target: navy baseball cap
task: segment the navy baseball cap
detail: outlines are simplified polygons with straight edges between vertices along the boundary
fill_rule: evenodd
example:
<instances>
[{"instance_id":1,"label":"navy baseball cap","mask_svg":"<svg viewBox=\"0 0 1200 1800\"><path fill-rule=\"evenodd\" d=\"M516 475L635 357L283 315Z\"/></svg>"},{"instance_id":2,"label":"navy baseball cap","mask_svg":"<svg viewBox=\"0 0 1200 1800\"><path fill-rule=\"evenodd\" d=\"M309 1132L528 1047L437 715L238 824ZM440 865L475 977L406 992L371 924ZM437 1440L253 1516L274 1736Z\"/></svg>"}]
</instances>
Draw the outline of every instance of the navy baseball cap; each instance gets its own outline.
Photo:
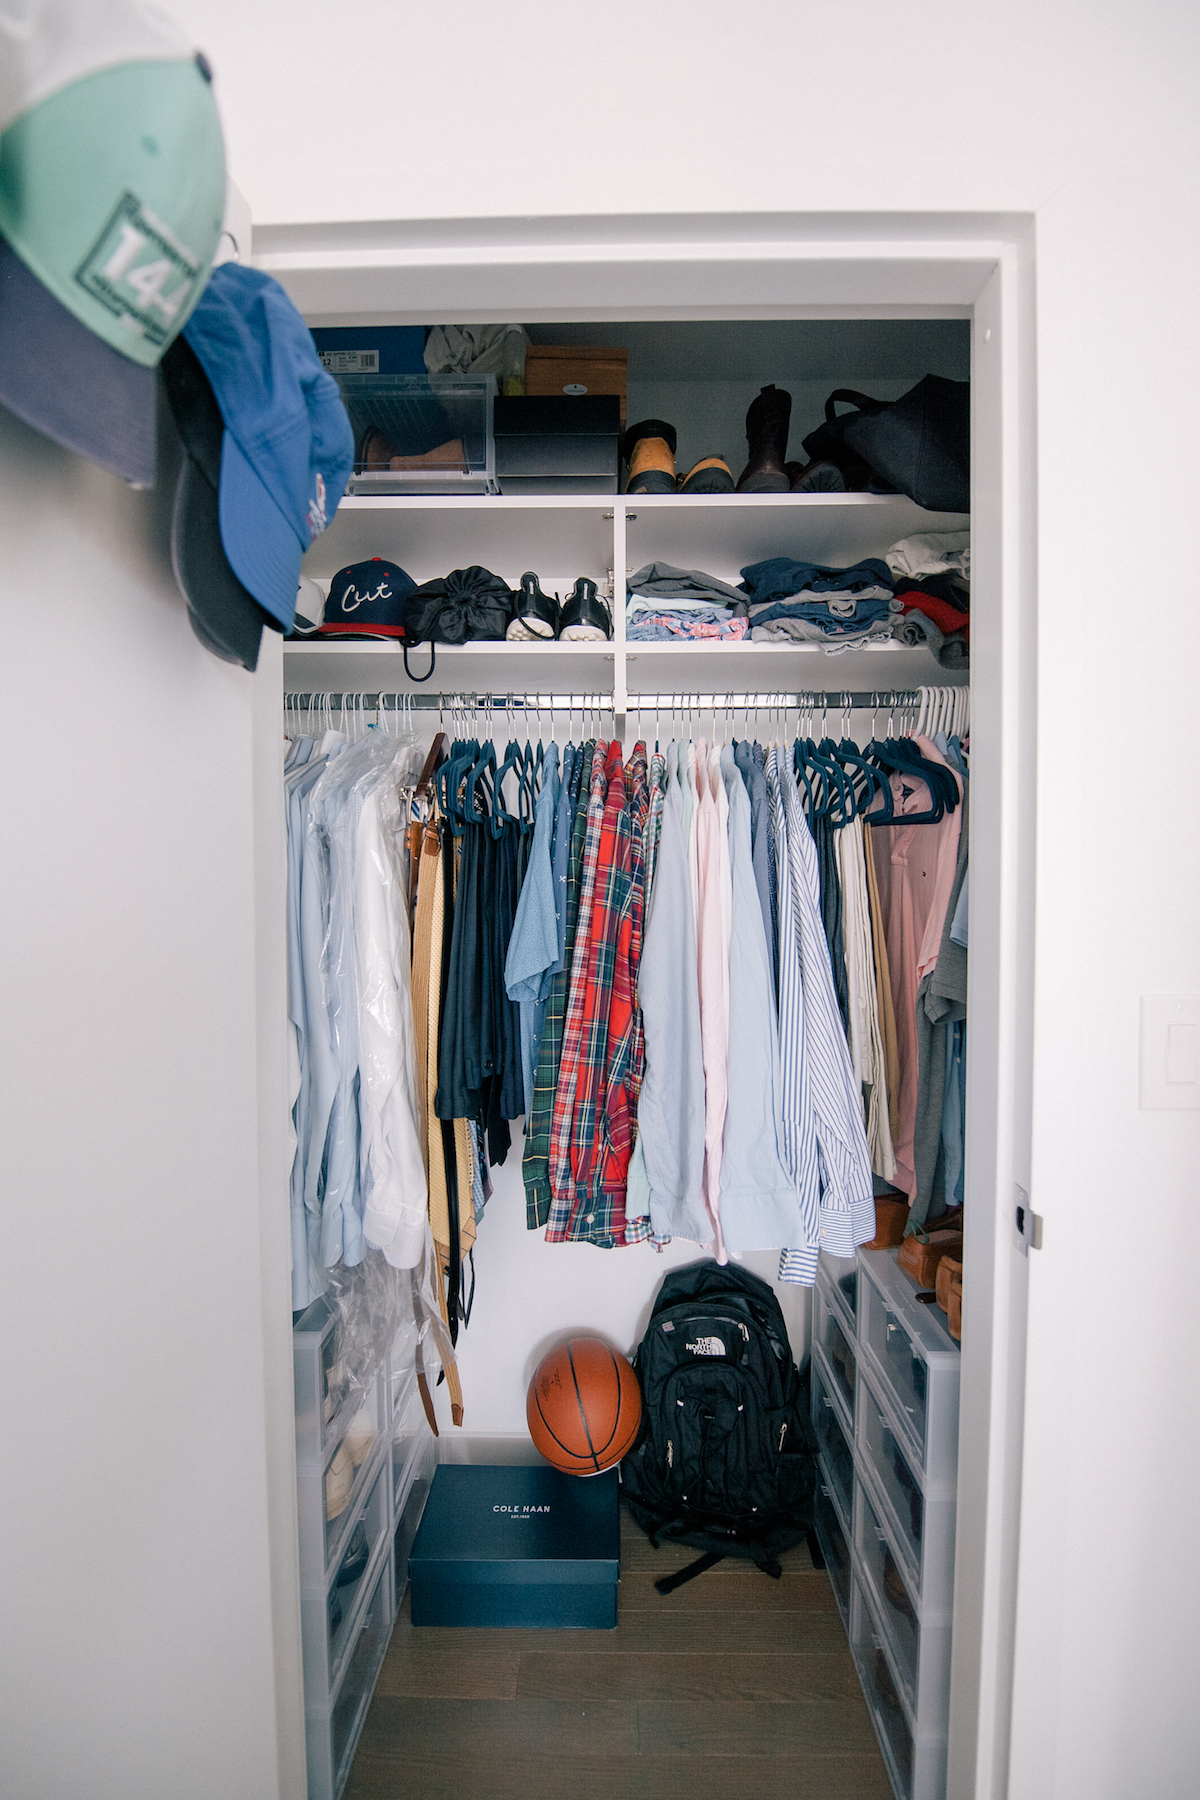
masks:
<instances>
[{"instance_id":1,"label":"navy baseball cap","mask_svg":"<svg viewBox=\"0 0 1200 1800\"><path fill-rule=\"evenodd\" d=\"M303 554L326 527L341 500L353 464L354 438L336 382L322 367L303 319L278 283L258 271L231 261L215 269L183 332L209 379L224 421L219 494L220 531L225 553L239 581L286 630L291 629Z\"/></svg>"},{"instance_id":2,"label":"navy baseball cap","mask_svg":"<svg viewBox=\"0 0 1200 1800\"><path fill-rule=\"evenodd\" d=\"M380 557L350 565L338 572L332 581L318 635L403 639L405 634L403 616L405 600L418 584L398 565Z\"/></svg>"},{"instance_id":3,"label":"navy baseball cap","mask_svg":"<svg viewBox=\"0 0 1200 1800\"><path fill-rule=\"evenodd\" d=\"M179 472L172 518L171 547L175 578L188 606L189 622L200 641L217 656L252 671L256 668L263 625L279 628L276 620L261 607L236 576L225 554L219 528L219 491L224 423L206 375L190 345L180 336L168 348L161 365L166 394L185 454Z\"/></svg>"}]
</instances>

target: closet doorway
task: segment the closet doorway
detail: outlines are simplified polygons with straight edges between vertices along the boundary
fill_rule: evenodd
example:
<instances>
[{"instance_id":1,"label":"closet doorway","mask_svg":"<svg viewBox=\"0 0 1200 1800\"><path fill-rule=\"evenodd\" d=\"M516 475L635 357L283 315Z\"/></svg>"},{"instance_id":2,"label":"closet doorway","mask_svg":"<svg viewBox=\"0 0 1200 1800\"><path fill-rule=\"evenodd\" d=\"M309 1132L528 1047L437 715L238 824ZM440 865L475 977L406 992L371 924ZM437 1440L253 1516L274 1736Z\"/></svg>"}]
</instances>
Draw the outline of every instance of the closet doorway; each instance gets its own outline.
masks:
<instances>
[{"instance_id":1,"label":"closet doorway","mask_svg":"<svg viewBox=\"0 0 1200 1800\"><path fill-rule=\"evenodd\" d=\"M970 1064L967 1104L965 1284L970 1294L963 1337L948 1793L985 1799L1005 1793L1020 1476L1026 1260L1014 1223L1016 1189L1028 1187L1030 992L1032 966L1034 679L1033 653L1031 244L1019 219L645 218L448 222L404 226L271 228L255 233L254 261L282 281L312 325L519 321L523 323L842 320L963 320L971 332L974 613L972 687ZM274 1350L291 1361L286 1340Z\"/></svg>"}]
</instances>

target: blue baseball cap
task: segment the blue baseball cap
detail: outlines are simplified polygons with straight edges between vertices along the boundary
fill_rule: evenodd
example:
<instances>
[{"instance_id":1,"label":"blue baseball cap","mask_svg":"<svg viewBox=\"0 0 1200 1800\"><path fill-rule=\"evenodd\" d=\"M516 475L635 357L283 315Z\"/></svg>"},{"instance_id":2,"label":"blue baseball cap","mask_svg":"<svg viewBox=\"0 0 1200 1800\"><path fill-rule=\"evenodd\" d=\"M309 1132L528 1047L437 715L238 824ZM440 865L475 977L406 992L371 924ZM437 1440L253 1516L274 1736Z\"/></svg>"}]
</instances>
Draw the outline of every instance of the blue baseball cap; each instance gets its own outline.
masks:
<instances>
[{"instance_id":1,"label":"blue baseball cap","mask_svg":"<svg viewBox=\"0 0 1200 1800\"><path fill-rule=\"evenodd\" d=\"M302 556L336 512L353 465L353 435L336 382L322 367L305 322L279 284L260 272L231 261L215 269L183 332L209 379L224 421L219 490L220 537L230 565L245 588L286 630L292 627Z\"/></svg>"}]
</instances>

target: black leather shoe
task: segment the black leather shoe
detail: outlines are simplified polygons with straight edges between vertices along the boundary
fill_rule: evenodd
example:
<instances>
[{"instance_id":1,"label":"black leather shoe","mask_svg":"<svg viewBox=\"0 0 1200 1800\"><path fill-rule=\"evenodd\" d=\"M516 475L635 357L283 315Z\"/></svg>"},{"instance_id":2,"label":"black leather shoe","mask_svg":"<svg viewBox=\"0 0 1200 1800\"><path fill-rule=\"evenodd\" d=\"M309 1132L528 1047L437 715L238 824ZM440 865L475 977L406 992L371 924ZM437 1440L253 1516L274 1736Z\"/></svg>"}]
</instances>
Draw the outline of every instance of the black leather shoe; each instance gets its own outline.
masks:
<instances>
[{"instance_id":1,"label":"black leather shoe","mask_svg":"<svg viewBox=\"0 0 1200 1800\"><path fill-rule=\"evenodd\" d=\"M580 577L576 581L571 595L563 605L561 614L559 636L563 641L598 641L611 639L612 633L611 615L606 603L599 598L596 583L588 578Z\"/></svg>"},{"instance_id":2,"label":"black leather shoe","mask_svg":"<svg viewBox=\"0 0 1200 1800\"><path fill-rule=\"evenodd\" d=\"M505 636L509 641L552 640L558 635L560 608L556 597L546 595L540 587L539 578L535 572L528 571L520 577L519 596L514 618L507 628Z\"/></svg>"}]
</instances>

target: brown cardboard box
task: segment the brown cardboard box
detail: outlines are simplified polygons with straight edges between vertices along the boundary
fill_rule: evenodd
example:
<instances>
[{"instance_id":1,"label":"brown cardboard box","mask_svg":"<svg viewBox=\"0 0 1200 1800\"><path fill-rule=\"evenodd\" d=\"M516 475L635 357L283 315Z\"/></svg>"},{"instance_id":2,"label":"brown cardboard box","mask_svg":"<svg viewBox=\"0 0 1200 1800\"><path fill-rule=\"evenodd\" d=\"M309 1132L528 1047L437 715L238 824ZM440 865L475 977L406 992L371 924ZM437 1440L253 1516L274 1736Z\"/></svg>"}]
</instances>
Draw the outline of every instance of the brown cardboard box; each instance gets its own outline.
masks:
<instances>
[{"instance_id":1,"label":"brown cardboard box","mask_svg":"<svg viewBox=\"0 0 1200 1800\"><path fill-rule=\"evenodd\" d=\"M618 396L620 403L620 423L623 431L626 424L626 395L627 353L626 349L607 346L562 346L529 343L526 350L525 375L525 393L532 396L555 396L571 391Z\"/></svg>"}]
</instances>

